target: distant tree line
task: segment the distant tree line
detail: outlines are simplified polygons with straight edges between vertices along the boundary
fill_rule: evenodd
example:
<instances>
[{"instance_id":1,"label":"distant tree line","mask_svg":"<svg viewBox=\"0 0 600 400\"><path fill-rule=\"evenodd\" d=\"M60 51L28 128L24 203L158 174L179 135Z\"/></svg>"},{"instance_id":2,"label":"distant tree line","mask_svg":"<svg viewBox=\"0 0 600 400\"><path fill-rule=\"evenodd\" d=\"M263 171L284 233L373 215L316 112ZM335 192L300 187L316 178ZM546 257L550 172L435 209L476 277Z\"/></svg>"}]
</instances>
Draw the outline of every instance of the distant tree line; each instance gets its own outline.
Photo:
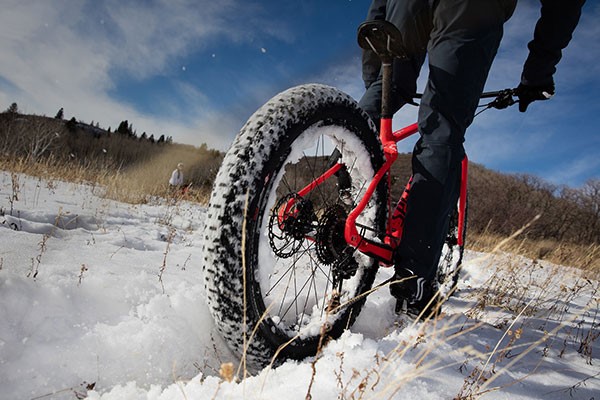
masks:
<instances>
[{"instance_id":1,"label":"distant tree line","mask_svg":"<svg viewBox=\"0 0 600 400\"><path fill-rule=\"evenodd\" d=\"M538 177L527 174L506 175L491 171L481 166L473 165L470 172L469 193L469 229L475 233L490 232L505 236L513 233L530 222L539 214L540 218L528 228L525 234L529 237L537 239L550 239L581 244L600 244L600 179L591 179L579 188L551 184Z\"/></svg>"},{"instance_id":2,"label":"distant tree line","mask_svg":"<svg viewBox=\"0 0 600 400\"><path fill-rule=\"evenodd\" d=\"M18 105L14 103L0 114L0 154L4 157L13 157L30 163L50 158L59 162L72 163L92 169L112 170L119 171L144 164L160 157L164 160L165 154L172 154L175 158L184 153L189 160L187 174L188 181L204 185L213 184L210 176L215 175L222 158L222 153L208 148L206 143L197 148L190 146L173 143L172 137L162 134L156 139L153 134L148 135L145 131L139 137L130 122L124 119L114 131L102 129L98 122L85 123L74 118L65 121L62 107L53 118L35 115L27 115L19 113ZM211 164L211 168L194 167L194 161ZM177 164L177 160L173 160L173 167ZM197 172L195 177L193 171Z\"/></svg>"},{"instance_id":3,"label":"distant tree line","mask_svg":"<svg viewBox=\"0 0 600 400\"><path fill-rule=\"evenodd\" d=\"M100 128L98 123L87 124L72 118L68 121L63 121L64 113L63 107L58 111L54 119L41 116L20 114L16 103L12 103L5 112L0 114L0 152L25 159L29 161L36 161L41 157L70 158L83 163L100 162L105 166L109 163L121 166L126 166L145 157L150 157L161 149L153 148L153 144L172 144L172 138L163 135L156 141L153 135L149 137L144 133L139 139L128 120L122 121L115 132Z\"/></svg>"}]
</instances>

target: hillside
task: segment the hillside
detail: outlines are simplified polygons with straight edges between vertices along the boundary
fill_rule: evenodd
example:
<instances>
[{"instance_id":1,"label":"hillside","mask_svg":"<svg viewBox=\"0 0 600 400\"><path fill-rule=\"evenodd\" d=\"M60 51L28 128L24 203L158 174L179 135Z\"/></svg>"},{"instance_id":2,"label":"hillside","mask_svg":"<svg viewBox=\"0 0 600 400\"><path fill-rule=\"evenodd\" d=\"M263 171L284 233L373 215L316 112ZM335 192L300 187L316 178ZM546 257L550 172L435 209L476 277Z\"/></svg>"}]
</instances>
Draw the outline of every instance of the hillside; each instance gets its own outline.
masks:
<instances>
[{"instance_id":1,"label":"hillside","mask_svg":"<svg viewBox=\"0 0 600 400\"><path fill-rule=\"evenodd\" d=\"M146 201L148 197L165 195L170 174L178 163L182 162L185 166L184 173L185 183L192 186L199 199L207 197L222 158L222 152L211 149L204 143L197 147L174 143L170 137L161 136L157 139L144 133L138 135L128 121L123 121L115 131L100 128L98 124L89 124L78 121L34 115L26 115L15 112L0 113L0 159L1 167L8 170L26 172L32 174L48 174L56 178L78 181L91 181L113 188L106 194L121 200L133 202Z\"/></svg>"}]
</instances>

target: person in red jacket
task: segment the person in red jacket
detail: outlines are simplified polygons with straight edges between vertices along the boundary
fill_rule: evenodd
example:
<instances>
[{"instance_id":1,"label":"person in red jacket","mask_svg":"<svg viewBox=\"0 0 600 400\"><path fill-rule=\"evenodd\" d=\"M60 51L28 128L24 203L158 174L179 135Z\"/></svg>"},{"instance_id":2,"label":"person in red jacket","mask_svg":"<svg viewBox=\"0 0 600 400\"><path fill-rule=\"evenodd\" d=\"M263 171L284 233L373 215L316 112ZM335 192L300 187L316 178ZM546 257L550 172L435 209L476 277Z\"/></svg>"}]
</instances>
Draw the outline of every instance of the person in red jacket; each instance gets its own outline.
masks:
<instances>
[{"instance_id":1,"label":"person in red jacket","mask_svg":"<svg viewBox=\"0 0 600 400\"><path fill-rule=\"evenodd\" d=\"M394 255L396 279L404 281L390 286L391 292L409 313L418 315L428 304L433 305L424 315L439 309L435 301L430 301L436 294L435 274L448 224L450 211L458 199L460 175L460 163L464 155L463 144L466 130L471 123L489 71L503 35L503 25L514 12L517 0L373 0L366 20L384 19L394 24L400 31L408 60L394 59L392 78L392 113L411 100L416 90L416 81L427 54L429 66L429 75L419 108L418 121L420 137L415 146L412 159L413 178L401 243ZM553 97L555 90L553 77L563 49L567 46L578 23L585 0L541 0L541 15L534 32L517 90L520 111L524 112L532 102ZM365 50L363 54L363 75L366 91L359 104L379 126L381 109L381 62L372 51Z\"/></svg>"}]
</instances>

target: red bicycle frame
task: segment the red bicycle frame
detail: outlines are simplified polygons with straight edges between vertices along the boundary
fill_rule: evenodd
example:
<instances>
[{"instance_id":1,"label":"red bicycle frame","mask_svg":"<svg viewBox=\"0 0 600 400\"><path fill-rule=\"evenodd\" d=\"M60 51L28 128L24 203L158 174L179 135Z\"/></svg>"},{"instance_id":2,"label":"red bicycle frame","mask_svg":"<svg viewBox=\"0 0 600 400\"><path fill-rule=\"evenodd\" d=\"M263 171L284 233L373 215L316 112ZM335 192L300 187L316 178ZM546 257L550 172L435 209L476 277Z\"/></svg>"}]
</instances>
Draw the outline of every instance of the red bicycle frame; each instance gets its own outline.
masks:
<instances>
[{"instance_id":1,"label":"red bicycle frame","mask_svg":"<svg viewBox=\"0 0 600 400\"><path fill-rule=\"evenodd\" d=\"M346 220L344 234L345 239L348 244L365 254L377 259L384 267L393 265L393 251L398 244L401 238L407 199L409 194L412 179L408 183L396 207L392 208L388 195L388 213L385 236L383 242L376 241L365 237L358 230L356 220L365 209L382 179L387 176L388 182L388 188L391 181L391 167L398 157L397 143L402 140L418 132L418 124L415 123L396 131L392 131L392 118L381 118L380 138L383 146L385 162L381 168L376 172L365 193L357 205L349 214ZM458 213L458 244L463 246L464 228L465 230L464 218L466 207L468 169L468 160L466 155L462 161L461 185L460 189ZM297 193L301 197L305 196L341 169L343 164L337 163ZM295 215L294 206L296 199L290 199L278 212L278 220L281 227L287 217Z\"/></svg>"},{"instance_id":2,"label":"red bicycle frame","mask_svg":"<svg viewBox=\"0 0 600 400\"><path fill-rule=\"evenodd\" d=\"M393 250L399 243L402 233L404 218L406 211L406 201L409 195L412 178L408 183L396 207L392 210L388 201L389 212L386 225L386 235L383 243L378 243L366 238L359 233L356 223L357 218L365 209L377 186L386 175L388 176L388 185L391 177L389 172L392 165L398 158L397 143L402 140L418 132L418 124L414 123L397 131L392 131L392 118L381 118L380 136L386 161L374 177L360 202L350 213L346 221L345 230L345 238L348 243L360 251L377 259L385 266L391 266L393 262L392 256ZM458 226L458 244L463 245L463 235L465 227L464 220L466 205L468 170L468 159L466 155L462 161L461 183L459 199Z\"/></svg>"}]
</instances>

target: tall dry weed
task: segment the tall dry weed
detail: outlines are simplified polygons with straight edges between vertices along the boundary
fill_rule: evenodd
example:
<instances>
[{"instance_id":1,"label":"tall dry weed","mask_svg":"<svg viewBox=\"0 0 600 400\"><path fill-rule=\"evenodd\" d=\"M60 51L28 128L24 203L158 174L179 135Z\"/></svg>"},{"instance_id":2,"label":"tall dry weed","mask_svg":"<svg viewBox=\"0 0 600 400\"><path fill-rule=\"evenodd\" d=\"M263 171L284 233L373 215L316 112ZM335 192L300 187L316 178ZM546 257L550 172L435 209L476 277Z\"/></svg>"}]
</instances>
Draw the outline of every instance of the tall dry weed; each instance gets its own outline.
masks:
<instances>
[{"instance_id":1,"label":"tall dry weed","mask_svg":"<svg viewBox=\"0 0 600 400\"><path fill-rule=\"evenodd\" d=\"M0 170L10 171L14 174L23 174L49 180L58 180L71 182L92 184L103 188L102 192L104 196L115 200L135 204L146 203L154 198L174 197L169 190L168 180L179 161L184 164L184 180L188 188L185 195L176 194L177 199L183 198L203 204L208 202L216 169L218 157L203 157L192 147L179 146L166 149L163 153L147 162L126 168L122 168L115 165L108 165L100 161L82 163L60 160L50 157L34 162L21 158L0 159Z\"/></svg>"},{"instance_id":2,"label":"tall dry weed","mask_svg":"<svg viewBox=\"0 0 600 400\"><path fill-rule=\"evenodd\" d=\"M518 237L511 240L505 243L500 250L504 252L527 257L535 260L537 259L551 262L557 264L575 267L583 270L590 274L589 276L596 279L600 278L600 244L579 244L567 242L560 242L548 239L544 240L536 240ZM468 242L469 248L476 251L485 252L492 251L504 238L487 233L488 234L470 235Z\"/></svg>"}]
</instances>

